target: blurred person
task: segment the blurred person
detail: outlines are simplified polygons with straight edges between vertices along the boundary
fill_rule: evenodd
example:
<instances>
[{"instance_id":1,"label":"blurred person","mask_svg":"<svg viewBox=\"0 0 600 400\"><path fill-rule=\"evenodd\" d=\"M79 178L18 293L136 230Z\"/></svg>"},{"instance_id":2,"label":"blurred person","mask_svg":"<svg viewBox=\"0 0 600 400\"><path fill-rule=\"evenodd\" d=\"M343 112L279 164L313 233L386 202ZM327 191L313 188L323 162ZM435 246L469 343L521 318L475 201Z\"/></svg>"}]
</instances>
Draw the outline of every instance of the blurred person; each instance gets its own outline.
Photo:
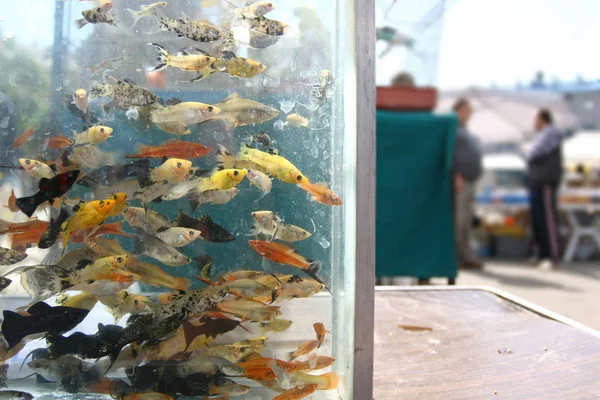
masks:
<instances>
[{"instance_id":1,"label":"blurred person","mask_svg":"<svg viewBox=\"0 0 600 400\"><path fill-rule=\"evenodd\" d=\"M457 116L459 124L456 139L453 170L454 168L455 200L455 237L459 268L464 269L483 269L483 263L476 257L471 246L471 238L476 187L476 182L482 174L482 155L478 139L468 131L467 126L473 112L470 102L465 98L459 98L454 104L453 109Z\"/></svg>"},{"instance_id":2,"label":"blurred person","mask_svg":"<svg viewBox=\"0 0 600 400\"><path fill-rule=\"evenodd\" d=\"M562 177L562 160L561 137L559 132L553 125L553 118L551 112L546 109L540 109L534 120L534 129L537 134L530 149L526 152L527 168L527 183L528 187L533 236L537 249L537 255L540 262L539 267L543 269L552 269L554 265L559 259L560 253L558 227L557 193Z\"/></svg>"}]
</instances>

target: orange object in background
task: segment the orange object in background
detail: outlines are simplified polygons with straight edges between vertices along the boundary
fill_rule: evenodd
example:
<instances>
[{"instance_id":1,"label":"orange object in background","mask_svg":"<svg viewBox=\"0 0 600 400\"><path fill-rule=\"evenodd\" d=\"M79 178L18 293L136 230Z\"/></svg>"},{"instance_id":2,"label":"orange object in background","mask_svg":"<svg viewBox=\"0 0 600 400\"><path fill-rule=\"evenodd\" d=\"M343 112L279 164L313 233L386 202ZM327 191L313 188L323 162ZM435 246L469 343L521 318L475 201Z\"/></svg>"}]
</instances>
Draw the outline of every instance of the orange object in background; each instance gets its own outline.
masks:
<instances>
[{"instance_id":1,"label":"orange object in background","mask_svg":"<svg viewBox=\"0 0 600 400\"><path fill-rule=\"evenodd\" d=\"M418 87L377 87L376 105L377 109L383 110L400 111L432 111L435 107L437 103L437 89L430 87L416 88Z\"/></svg>"},{"instance_id":2,"label":"orange object in background","mask_svg":"<svg viewBox=\"0 0 600 400\"><path fill-rule=\"evenodd\" d=\"M154 71L146 72L146 84L148 88L164 89L166 85L166 74L164 70L162 71Z\"/></svg>"},{"instance_id":3,"label":"orange object in background","mask_svg":"<svg viewBox=\"0 0 600 400\"><path fill-rule=\"evenodd\" d=\"M507 227L512 227L516 225L516 221L514 217L510 216L509 216L505 218L504 225Z\"/></svg>"}]
</instances>

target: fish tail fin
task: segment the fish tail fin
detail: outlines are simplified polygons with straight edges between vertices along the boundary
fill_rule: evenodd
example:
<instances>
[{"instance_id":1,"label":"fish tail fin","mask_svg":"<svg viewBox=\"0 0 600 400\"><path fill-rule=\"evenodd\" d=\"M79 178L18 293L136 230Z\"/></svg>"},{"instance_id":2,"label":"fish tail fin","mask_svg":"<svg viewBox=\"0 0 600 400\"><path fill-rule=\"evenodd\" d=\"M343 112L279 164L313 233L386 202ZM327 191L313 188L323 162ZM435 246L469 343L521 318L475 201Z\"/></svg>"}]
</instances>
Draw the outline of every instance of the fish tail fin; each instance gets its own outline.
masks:
<instances>
[{"instance_id":1,"label":"fish tail fin","mask_svg":"<svg viewBox=\"0 0 600 400\"><path fill-rule=\"evenodd\" d=\"M308 273L312 275L316 275L321 269L322 265L322 262L320 261L307 260L309 261L309 266Z\"/></svg>"},{"instance_id":2,"label":"fish tail fin","mask_svg":"<svg viewBox=\"0 0 600 400\"><path fill-rule=\"evenodd\" d=\"M10 349L17 345L26 335L26 331L28 327L28 318L6 309L3 313L2 333L8 344Z\"/></svg>"},{"instance_id":3,"label":"fish tail fin","mask_svg":"<svg viewBox=\"0 0 600 400\"><path fill-rule=\"evenodd\" d=\"M234 167L235 163L235 158L223 145L217 144L218 149L215 154L216 162L217 165L222 167L226 169Z\"/></svg>"},{"instance_id":4,"label":"fish tail fin","mask_svg":"<svg viewBox=\"0 0 600 400\"><path fill-rule=\"evenodd\" d=\"M80 29L87 24L88 24L88 21L86 19L82 18L83 19L79 19L75 20L75 24L78 29Z\"/></svg>"},{"instance_id":5,"label":"fish tail fin","mask_svg":"<svg viewBox=\"0 0 600 400\"><path fill-rule=\"evenodd\" d=\"M175 278L175 284L173 288L173 289L181 291L185 291L189 288L190 284L190 280L186 278Z\"/></svg>"},{"instance_id":6,"label":"fish tail fin","mask_svg":"<svg viewBox=\"0 0 600 400\"><path fill-rule=\"evenodd\" d=\"M36 195L26 197L16 198L16 205L26 216L30 217L34 214L38 206L44 202L40 198L39 193L34 194Z\"/></svg>"},{"instance_id":7,"label":"fish tail fin","mask_svg":"<svg viewBox=\"0 0 600 400\"><path fill-rule=\"evenodd\" d=\"M211 281L210 274L211 276L212 263L212 259L210 258L205 258L209 256L202 256L195 259L198 261L200 268L200 278L201 278L210 282Z\"/></svg>"},{"instance_id":8,"label":"fish tail fin","mask_svg":"<svg viewBox=\"0 0 600 400\"><path fill-rule=\"evenodd\" d=\"M198 196L199 195L191 193L193 194L188 194L187 197L190 205L191 211L192 213L196 211L200 205L200 201Z\"/></svg>"},{"instance_id":9,"label":"fish tail fin","mask_svg":"<svg viewBox=\"0 0 600 400\"><path fill-rule=\"evenodd\" d=\"M155 43L149 43L147 44L157 48L159 52L157 59L159 63L152 71L160 71L166 68L168 65L170 55L166 49L160 45Z\"/></svg>"},{"instance_id":10,"label":"fish tail fin","mask_svg":"<svg viewBox=\"0 0 600 400\"><path fill-rule=\"evenodd\" d=\"M126 11L128 11L134 20L134 22L131 27L132 28L137 24L141 17L140 16L135 10L130 9L126 9Z\"/></svg>"}]
</instances>

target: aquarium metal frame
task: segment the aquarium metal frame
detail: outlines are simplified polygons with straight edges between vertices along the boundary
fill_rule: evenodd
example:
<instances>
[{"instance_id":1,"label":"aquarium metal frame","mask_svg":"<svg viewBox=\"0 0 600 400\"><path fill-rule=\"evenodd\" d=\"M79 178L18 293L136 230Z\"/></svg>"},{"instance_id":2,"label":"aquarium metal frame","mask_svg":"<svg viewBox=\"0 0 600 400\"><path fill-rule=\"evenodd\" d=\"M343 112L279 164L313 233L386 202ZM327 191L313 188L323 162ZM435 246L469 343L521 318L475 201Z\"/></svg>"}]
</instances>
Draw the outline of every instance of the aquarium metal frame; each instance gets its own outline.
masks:
<instances>
[{"instance_id":1,"label":"aquarium metal frame","mask_svg":"<svg viewBox=\"0 0 600 400\"><path fill-rule=\"evenodd\" d=\"M356 205L355 282L355 296L353 382L353 400L372 400L373 392L374 322L375 251L376 141L376 119L375 52L375 0L354 0L356 23L355 27L356 85L357 94L356 111L357 137Z\"/></svg>"}]
</instances>

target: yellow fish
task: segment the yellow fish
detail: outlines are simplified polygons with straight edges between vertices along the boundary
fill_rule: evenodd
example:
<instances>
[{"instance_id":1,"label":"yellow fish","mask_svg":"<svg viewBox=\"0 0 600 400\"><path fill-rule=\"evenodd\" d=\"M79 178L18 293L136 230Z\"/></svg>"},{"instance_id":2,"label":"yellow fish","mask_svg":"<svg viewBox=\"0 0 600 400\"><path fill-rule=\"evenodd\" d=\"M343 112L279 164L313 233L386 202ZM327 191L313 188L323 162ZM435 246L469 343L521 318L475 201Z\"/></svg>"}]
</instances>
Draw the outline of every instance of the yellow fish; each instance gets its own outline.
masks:
<instances>
[{"instance_id":1,"label":"yellow fish","mask_svg":"<svg viewBox=\"0 0 600 400\"><path fill-rule=\"evenodd\" d=\"M151 113L151 119L154 124L179 124L188 125L199 124L213 118L221 112L220 108L212 105L196 102L182 102L177 104L157 109Z\"/></svg>"},{"instance_id":2,"label":"yellow fish","mask_svg":"<svg viewBox=\"0 0 600 400\"><path fill-rule=\"evenodd\" d=\"M210 65L215 62L215 58L210 56L207 54L191 54L184 50L175 55L170 54L165 48L155 43L148 43L148 45L154 46L159 50L159 54L158 58L159 64L153 71L160 71L168 67L173 67L188 71L201 71Z\"/></svg>"},{"instance_id":3,"label":"yellow fish","mask_svg":"<svg viewBox=\"0 0 600 400\"><path fill-rule=\"evenodd\" d=\"M135 294L131 294L125 290L122 290L112 295L106 296L99 296L98 299L102 304L106 306L108 310L113 316L116 324L125 314L130 314L134 315L139 313L147 307L145 302L149 300L146 296Z\"/></svg>"},{"instance_id":4,"label":"yellow fish","mask_svg":"<svg viewBox=\"0 0 600 400\"><path fill-rule=\"evenodd\" d=\"M192 161L176 158L171 158L166 160L163 164L158 167L153 169L151 173L151 180L155 182L163 181L167 181L171 183L177 183L182 181L189 177L192 165Z\"/></svg>"},{"instance_id":5,"label":"yellow fish","mask_svg":"<svg viewBox=\"0 0 600 400\"><path fill-rule=\"evenodd\" d=\"M237 157L239 160L252 162L256 165L256 169L258 169L262 172L283 182L293 184L300 184L305 182L309 182L308 178L302 174L300 170L297 168L289 161L275 152L271 153L267 153L250 147L246 144L244 144Z\"/></svg>"},{"instance_id":6,"label":"yellow fish","mask_svg":"<svg viewBox=\"0 0 600 400\"><path fill-rule=\"evenodd\" d=\"M19 158L19 162L25 171L35 178L39 180L43 178L49 179L55 176L55 172L53 171L51 167L46 164L36 160L23 158Z\"/></svg>"},{"instance_id":7,"label":"yellow fish","mask_svg":"<svg viewBox=\"0 0 600 400\"><path fill-rule=\"evenodd\" d=\"M227 73L233 76L244 78L251 78L263 72L267 68L264 65L249 58L237 57L232 51L222 51L222 57L215 60L200 71L200 75L191 81L198 81L216 72L220 72ZM207 56L209 54L203 53Z\"/></svg>"},{"instance_id":8,"label":"yellow fish","mask_svg":"<svg viewBox=\"0 0 600 400\"><path fill-rule=\"evenodd\" d=\"M210 177L204 178L200 178L196 191L199 193L211 190L228 190L238 185L243 180L247 173L246 169L225 169L214 172Z\"/></svg>"},{"instance_id":9,"label":"yellow fish","mask_svg":"<svg viewBox=\"0 0 600 400\"><path fill-rule=\"evenodd\" d=\"M89 293L82 293L76 295L70 296L66 294L63 294L57 297L56 302L60 306L76 308L91 310L99 300L93 295Z\"/></svg>"},{"instance_id":10,"label":"yellow fish","mask_svg":"<svg viewBox=\"0 0 600 400\"><path fill-rule=\"evenodd\" d=\"M120 215L123 210L124 210L126 206L127 194L123 192L118 192L113 194L110 198L110 199L114 201L114 205L111 211L109 212L108 217L114 217Z\"/></svg>"},{"instance_id":11,"label":"yellow fish","mask_svg":"<svg viewBox=\"0 0 600 400\"><path fill-rule=\"evenodd\" d=\"M112 128L105 126L94 126L79 134L75 134L75 144L99 144L107 140L113 132Z\"/></svg>"},{"instance_id":12,"label":"yellow fish","mask_svg":"<svg viewBox=\"0 0 600 400\"><path fill-rule=\"evenodd\" d=\"M62 224L61 229L63 236L63 245L66 246L71 235L79 229L87 229L95 227L101 224L108 218L114 207L116 202L113 200L108 199L104 200L96 200L76 205L73 209L75 212L71 217Z\"/></svg>"}]
</instances>

